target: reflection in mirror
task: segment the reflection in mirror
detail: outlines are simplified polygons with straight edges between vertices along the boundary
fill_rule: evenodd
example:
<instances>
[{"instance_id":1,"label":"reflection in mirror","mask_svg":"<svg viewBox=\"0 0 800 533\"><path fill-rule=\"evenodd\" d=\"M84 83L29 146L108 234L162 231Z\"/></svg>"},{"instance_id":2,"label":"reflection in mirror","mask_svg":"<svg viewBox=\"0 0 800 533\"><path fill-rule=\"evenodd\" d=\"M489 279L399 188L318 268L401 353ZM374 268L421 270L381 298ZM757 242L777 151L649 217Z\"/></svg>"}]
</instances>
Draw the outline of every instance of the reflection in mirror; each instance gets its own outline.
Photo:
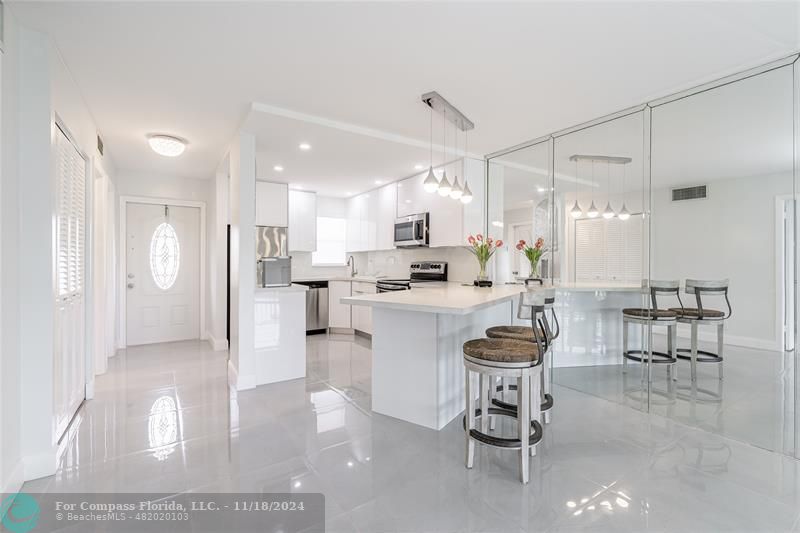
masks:
<instances>
[{"instance_id":1,"label":"reflection in mirror","mask_svg":"<svg viewBox=\"0 0 800 533\"><path fill-rule=\"evenodd\" d=\"M790 65L655 107L652 112L652 159L651 278L658 279L721 281L727 280L732 315L722 292L697 293L681 289L685 309L703 307L706 320L683 320L678 329L679 377L673 401L652 409L656 412L771 450L790 451L794 447L793 376L791 351L794 347L794 281L793 79ZM695 329L698 361L695 381L692 377L690 356ZM716 321L708 315L721 316Z\"/></svg>"},{"instance_id":2,"label":"reflection in mirror","mask_svg":"<svg viewBox=\"0 0 800 533\"><path fill-rule=\"evenodd\" d=\"M641 409L648 407L637 367L626 374L622 373L623 335L622 308L642 308L641 284L646 270L646 231L643 200L647 192L644 179L647 161L644 150L645 113L638 111L557 137L554 142L555 206L555 238L564 244L554 254L554 281L559 284L556 306L562 330L554 349L554 381L562 385ZM631 350L641 343L641 328L631 327L629 338Z\"/></svg>"},{"instance_id":3,"label":"reflection in mirror","mask_svg":"<svg viewBox=\"0 0 800 533\"><path fill-rule=\"evenodd\" d=\"M552 270L551 253L545 253L539 258L535 276L530 260L514 246L521 241L533 245L541 237L544 241L545 250L556 248L551 238L550 203L551 186L550 182L548 156L549 142L543 142L496 157L490 161L489 171L490 203L489 208L488 233L495 238L501 238L507 244L496 252L495 265L495 279L497 283L521 282L528 277L549 278Z\"/></svg>"}]
</instances>

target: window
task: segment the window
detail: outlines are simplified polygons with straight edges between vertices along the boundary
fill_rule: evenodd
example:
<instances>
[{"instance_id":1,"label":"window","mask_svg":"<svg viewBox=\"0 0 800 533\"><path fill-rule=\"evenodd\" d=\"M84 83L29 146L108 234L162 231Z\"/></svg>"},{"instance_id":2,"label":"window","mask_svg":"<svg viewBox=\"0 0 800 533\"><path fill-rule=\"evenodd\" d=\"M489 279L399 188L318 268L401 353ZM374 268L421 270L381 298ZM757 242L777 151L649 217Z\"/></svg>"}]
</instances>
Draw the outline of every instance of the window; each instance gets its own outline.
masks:
<instances>
[{"instance_id":1,"label":"window","mask_svg":"<svg viewBox=\"0 0 800 533\"><path fill-rule=\"evenodd\" d=\"M176 233L172 225L167 222L163 222L158 226L154 232L151 240L150 255L150 263L152 276L156 285L163 290L167 290L171 288L175 282L177 277L180 265L180 247Z\"/></svg>"},{"instance_id":2,"label":"window","mask_svg":"<svg viewBox=\"0 0 800 533\"><path fill-rule=\"evenodd\" d=\"M601 281L622 282L640 282L642 278L642 227L641 218L633 216L627 221L622 221L616 218L608 220L601 218L576 220L574 228L575 280L579 282Z\"/></svg>"},{"instance_id":3,"label":"window","mask_svg":"<svg viewBox=\"0 0 800 533\"><path fill-rule=\"evenodd\" d=\"M346 219L342 218L322 217L317 217L317 251L312 253L312 266L339 265L344 265L346 262Z\"/></svg>"}]
</instances>

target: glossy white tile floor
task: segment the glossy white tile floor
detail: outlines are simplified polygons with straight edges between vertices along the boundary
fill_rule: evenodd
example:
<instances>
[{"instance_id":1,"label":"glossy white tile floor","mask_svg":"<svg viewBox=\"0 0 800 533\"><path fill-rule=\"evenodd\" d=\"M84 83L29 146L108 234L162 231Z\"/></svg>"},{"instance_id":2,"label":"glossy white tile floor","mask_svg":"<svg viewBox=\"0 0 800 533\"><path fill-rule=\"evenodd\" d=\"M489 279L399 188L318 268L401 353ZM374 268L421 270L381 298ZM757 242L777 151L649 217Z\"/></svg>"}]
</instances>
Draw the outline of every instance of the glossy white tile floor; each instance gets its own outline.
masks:
<instances>
[{"instance_id":1,"label":"glossy white tile floor","mask_svg":"<svg viewBox=\"0 0 800 533\"><path fill-rule=\"evenodd\" d=\"M795 404L795 354L752 349L727 345L724 352L724 379L719 381L717 366L712 364L698 364L698 381L692 386L689 361L678 361L678 383L669 384L664 366L654 365L653 395L651 399L651 412L690 426L702 429L770 450L792 454L800 442L796 443L797 416ZM622 355L608 353L604 365L554 369L554 381L564 386L638 409L646 410L645 396L641 393L641 366L632 362L626 375L622 373ZM666 340L656 335L656 349L665 350ZM700 349L716 351L716 344L701 343ZM681 347L687 344L684 339L678 339Z\"/></svg>"},{"instance_id":2,"label":"glossy white tile floor","mask_svg":"<svg viewBox=\"0 0 800 533\"><path fill-rule=\"evenodd\" d=\"M308 378L237 393L227 387L225 353L213 353L204 342L185 342L127 349L112 360L109 372L98 379L96 398L86 404L65 448L58 474L25 485L27 491L156 492L186 491L323 492L326 497L328 531L550 531L573 530L614 531L800 531L800 463L792 459L561 386L554 386L556 405L538 456L533 459L530 485L519 484L515 453L479 448L475 469L468 471L463 466L464 437L458 420L439 433L370 412L370 345L359 338L314 336L308 340ZM503 423L498 431L514 429Z\"/></svg>"}]
</instances>

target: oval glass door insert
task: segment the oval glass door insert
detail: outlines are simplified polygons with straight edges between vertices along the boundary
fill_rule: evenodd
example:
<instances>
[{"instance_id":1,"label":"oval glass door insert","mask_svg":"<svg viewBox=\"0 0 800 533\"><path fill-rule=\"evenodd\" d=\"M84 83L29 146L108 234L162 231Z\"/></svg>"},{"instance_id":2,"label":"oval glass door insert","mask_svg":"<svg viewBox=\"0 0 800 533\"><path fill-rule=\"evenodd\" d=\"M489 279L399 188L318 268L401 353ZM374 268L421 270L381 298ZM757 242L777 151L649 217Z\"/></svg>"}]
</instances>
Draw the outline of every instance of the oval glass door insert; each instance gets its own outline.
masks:
<instances>
[{"instance_id":1,"label":"oval glass door insert","mask_svg":"<svg viewBox=\"0 0 800 533\"><path fill-rule=\"evenodd\" d=\"M180 265L180 246L177 235L173 226L167 222L163 222L157 227L152 236L150 250L150 264L152 276L156 286L163 290L167 290L171 288L176 281Z\"/></svg>"}]
</instances>

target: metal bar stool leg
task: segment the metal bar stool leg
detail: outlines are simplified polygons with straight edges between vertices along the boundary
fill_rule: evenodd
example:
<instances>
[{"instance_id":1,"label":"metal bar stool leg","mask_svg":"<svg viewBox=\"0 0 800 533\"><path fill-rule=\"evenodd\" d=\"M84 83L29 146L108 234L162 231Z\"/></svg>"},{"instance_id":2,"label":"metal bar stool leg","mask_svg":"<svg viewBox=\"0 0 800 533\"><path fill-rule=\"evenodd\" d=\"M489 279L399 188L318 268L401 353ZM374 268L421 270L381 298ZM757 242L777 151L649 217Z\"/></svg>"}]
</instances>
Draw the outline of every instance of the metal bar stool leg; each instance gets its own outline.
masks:
<instances>
[{"instance_id":1,"label":"metal bar stool leg","mask_svg":"<svg viewBox=\"0 0 800 533\"><path fill-rule=\"evenodd\" d=\"M481 424L481 433L488 433L489 421L489 387L494 378L481 372L479 379L480 408L481 414L480 420Z\"/></svg>"},{"instance_id":2,"label":"metal bar stool leg","mask_svg":"<svg viewBox=\"0 0 800 533\"><path fill-rule=\"evenodd\" d=\"M667 345L668 343L667 352L670 357L674 357L673 331L674 326L670 324L667 328ZM667 367L667 376L669 382L673 379L672 370L674 365L670 364Z\"/></svg>"},{"instance_id":3,"label":"metal bar stool leg","mask_svg":"<svg viewBox=\"0 0 800 533\"><path fill-rule=\"evenodd\" d=\"M466 444L466 464L467 468L472 468L474 464L475 441L471 438L470 431L475 428L475 395L472 386L472 378L469 368L465 368L465 384L466 406L466 428L465 432Z\"/></svg>"},{"instance_id":4,"label":"metal bar stool leg","mask_svg":"<svg viewBox=\"0 0 800 533\"><path fill-rule=\"evenodd\" d=\"M720 321L717 325L717 346L718 344L717 353L718 357L721 359L723 358L724 341L724 322ZM722 359L718 364L719 379L722 380L723 378L723 364Z\"/></svg>"},{"instance_id":5,"label":"metal bar stool leg","mask_svg":"<svg viewBox=\"0 0 800 533\"><path fill-rule=\"evenodd\" d=\"M523 372L523 376L517 379L518 401L518 428L520 443L520 478L522 483L527 484L529 480L529 443L531 423L530 390L531 386L530 372Z\"/></svg>"},{"instance_id":6,"label":"metal bar stool leg","mask_svg":"<svg viewBox=\"0 0 800 533\"><path fill-rule=\"evenodd\" d=\"M543 419L546 423L549 417L549 410L542 414L541 406L543 395L541 385L542 381L536 378L535 373L533 373L531 381L531 389L530 393L531 403L531 419L537 422L541 427ZM530 446L530 456L535 456L537 451L537 445ZM540 372L543 377L545 372Z\"/></svg>"},{"instance_id":7,"label":"metal bar stool leg","mask_svg":"<svg viewBox=\"0 0 800 533\"><path fill-rule=\"evenodd\" d=\"M629 323L623 316L622 343L623 341L623 373L627 373L628 359L627 360L628 346L628 341L629 335L628 331L629 327Z\"/></svg>"},{"instance_id":8,"label":"metal bar stool leg","mask_svg":"<svg viewBox=\"0 0 800 533\"><path fill-rule=\"evenodd\" d=\"M691 379L692 383L697 381L697 366L698 344L698 326L696 321L692 321L691 326L691 350L690 355Z\"/></svg>"},{"instance_id":9,"label":"metal bar stool leg","mask_svg":"<svg viewBox=\"0 0 800 533\"><path fill-rule=\"evenodd\" d=\"M489 376L489 387L488 391L489 397L489 404L491 405L495 395L497 386L497 382L495 376ZM496 416L489 416L489 430L494 431L496 427ZM501 388L503 388L500 394L504 394L503 381L501 377Z\"/></svg>"},{"instance_id":10,"label":"metal bar stool leg","mask_svg":"<svg viewBox=\"0 0 800 533\"><path fill-rule=\"evenodd\" d=\"M669 366L673 367L673 379L678 382L677 345L677 331L678 327L677 322L672 328L671 334L672 344L672 351L670 351L670 355L675 359L675 363Z\"/></svg>"}]
</instances>

